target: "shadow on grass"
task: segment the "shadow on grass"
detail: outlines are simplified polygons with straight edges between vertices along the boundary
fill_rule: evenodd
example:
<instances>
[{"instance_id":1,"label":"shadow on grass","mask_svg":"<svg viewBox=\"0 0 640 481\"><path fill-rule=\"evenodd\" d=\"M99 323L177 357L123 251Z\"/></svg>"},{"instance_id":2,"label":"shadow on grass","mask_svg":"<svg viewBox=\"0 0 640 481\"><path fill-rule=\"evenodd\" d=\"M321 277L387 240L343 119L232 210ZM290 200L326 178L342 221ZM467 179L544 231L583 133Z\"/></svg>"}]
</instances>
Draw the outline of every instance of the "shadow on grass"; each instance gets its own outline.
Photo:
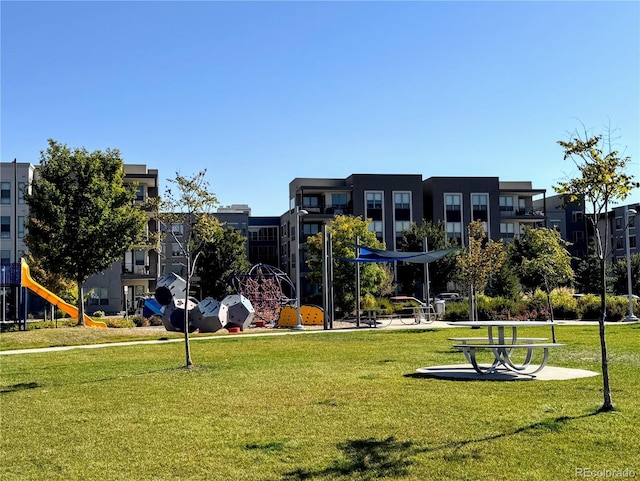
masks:
<instances>
[{"instance_id":1,"label":"shadow on grass","mask_svg":"<svg viewBox=\"0 0 640 481\"><path fill-rule=\"evenodd\" d=\"M194 372L207 369L202 367L197 367L191 366L190 370L182 366L172 367L160 369L115 375L114 376L94 379L78 380L73 379L63 382L55 382L48 384L44 384L36 382L19 383L2 388L0 388L0 395L10 394L29 389L34 389L50 387L77 385L82 385L107 382L117 380L121 380L125 378L143 376L159 373L184 370L188 372Z\"/></svg>"},{"instance_id":2,"label":"shadow on grass","mask_svg":"<svg viewBox=\"0 0 640 481\"><path fill-rule=\"evenodd\" d=\"M420 451L409 441L401 442L392 437L381 440L372 438L351 440L336 445L343 453L343 458L335 460L329 467L318 470L299 468L284 475L284 480L306 480L321 477L348 476L357 475L359 480L372 480L389 478L406 475L409 467L413 462L410 458Z\"/></svg>"},{"instance_id":3,"label":"shadow on grass","mask_svg":"<svg viewBox=\"0 0 640 481\"><path fill-rule=\"evenodd\" d=\"M43 386L36 382L29 382L27 383L20 383L8 386L4 388L0 389L0 395L8 394L30 389L35 389Z\"/></svg>"},{"instance_id":4,"label":"shadow on grass","mask_svg":"<svg viewBox=\"0 0 640 481\"><path fill-rule=\"evenodd\" d=\"M573 417L563 416L544 420L497 434L481 437L447 442L436 445L419 446L410 441L401 442L392 437L381 440L372 438L347 441L336 446L343 452L343 457L336 460L328 467L316 470L301 468L285 473L282 479L288 481L301 481L327 477L354 476L363 481L392 478L409 474L409 468L414 462L413 458L418 454L443 452L442 456L446 461L457 462L470 457L478 459L482 457L479 447L473 448L470 453L461 452L463 448L498 440L521 434L535 434L560 432L571 421L587 418L601 414L600 409L589 413Z\"/></svg>"},{"instance_id":5,"label":"shadow on grass","mask_svg":"<svg viewBox=\"0 0 640 481\"><path fill-rule=\"evenodd\" d=\"M559 432L571 421L587 418L601 414L600 410L595 410L592 412L577 416L561 416L533 423L529 425L520 427L513 430L488 436L464 440L447 442L440 445L427 448L421 451L433 453L439 451L443 451L452 449L456 452L462 448L472 445L494 441L520 434L524 434L531 433L535 434ZM465 457L458 454L444 456L446 459L451 460Z\"/></svg>"}]
</instances>

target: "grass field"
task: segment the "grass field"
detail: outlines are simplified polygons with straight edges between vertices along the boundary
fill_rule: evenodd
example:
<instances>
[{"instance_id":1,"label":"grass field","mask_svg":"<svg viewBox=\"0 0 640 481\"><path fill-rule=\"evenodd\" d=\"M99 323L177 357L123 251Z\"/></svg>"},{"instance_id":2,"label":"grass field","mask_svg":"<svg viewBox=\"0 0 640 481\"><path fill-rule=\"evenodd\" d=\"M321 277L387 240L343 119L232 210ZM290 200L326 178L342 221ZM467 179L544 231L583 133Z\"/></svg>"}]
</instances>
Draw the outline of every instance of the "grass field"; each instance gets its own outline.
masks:
<instances>
[{"instance_id":1,"label":"grass field","mask_svg":"<svg viewBox=\"0 0 640 481\"><path fill-rule=\"evenodd\" d=\"M26 480L331 480L571 480L607 474L640 474L638 444L640 430L640 324L609 326L607 332L615 413L597 413L602 401L601 376L565 381L503 382L438 380L418 377L415 368L464 362L447 337L469 335L468 329L367 330L264 337L229 336L191 342L194 369L184 369L184 345L179 342L0 356L0 480ZM556 329L558 340L568 346L552 351L550 365L600 371L598 326L562 326ZM0 334L1 347L41 345L45 334L28 332ZM64 329L68 340L58 339L49 344L70 345L88 329ZM548 329L527 328L523 335L548 336Z\"/></svg>"}]
</instances>

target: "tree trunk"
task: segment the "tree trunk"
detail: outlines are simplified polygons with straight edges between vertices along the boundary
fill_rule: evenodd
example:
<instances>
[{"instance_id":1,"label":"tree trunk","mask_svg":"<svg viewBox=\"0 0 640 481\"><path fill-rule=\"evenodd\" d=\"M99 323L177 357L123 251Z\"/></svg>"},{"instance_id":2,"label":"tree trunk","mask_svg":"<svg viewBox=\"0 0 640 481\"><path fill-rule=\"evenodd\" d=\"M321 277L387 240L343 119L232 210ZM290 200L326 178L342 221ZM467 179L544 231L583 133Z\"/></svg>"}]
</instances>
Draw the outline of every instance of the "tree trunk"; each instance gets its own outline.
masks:
<instances>
[{"instance_id":1,"label":"tree trunk","mask_svg":"<svg viewBox=\"0 0 640 481\"><path fill-rule=\"evenodd\" d=\"M188 302L190 288L191 278L192 272L191 274L190 256L187 259L187 271L186 288L184 300L184 334L185 346L186 368L191 368L193 364L192 361L190 352L189 331L189 317Z\"/></svg>"},{"instance_id":2,"label":"tree trunk","mask_svg":"<svg viewBox=\"0 0 640 481\"><path fill-rule=\"evenodd\" d=\"M600 260L601 290L601 315L599 318L599 332L601 348L601 356L603 383L603 405L599 411L611 411L615 409L611 398L611 392L609 383L608 362L608 358L605 331L606 307L606 270L604 256Z\"/></svg>"},{"instance_id":3,"label":"tree trunk","mask_svg":"<svg viewBox=\"0 0 640 481\"><path fill-rule=\"evenodd\" d=\"M78 296L78 314L77 325L80 326L85 327L84 316L84 308L83 285L83 281L80 279L77 280Z\"/></svg>"}]
</instances>

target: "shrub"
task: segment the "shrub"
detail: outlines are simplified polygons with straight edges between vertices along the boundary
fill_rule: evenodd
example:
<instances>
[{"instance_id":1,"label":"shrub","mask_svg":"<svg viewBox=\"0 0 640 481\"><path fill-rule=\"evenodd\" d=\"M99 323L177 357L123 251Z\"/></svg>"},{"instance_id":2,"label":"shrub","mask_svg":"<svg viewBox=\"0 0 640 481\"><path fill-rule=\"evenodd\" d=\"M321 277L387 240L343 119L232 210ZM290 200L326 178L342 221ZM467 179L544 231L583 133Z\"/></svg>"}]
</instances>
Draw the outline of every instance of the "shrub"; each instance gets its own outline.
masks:
<instances>
[{"instance_id":1,"label":"shrub","mask_svg":"<svg viewBox=\"0 0 640 481\"><path fill-rule=\"evenodd\" d=\"M60 319L56 321L43 321L29 322L27 325L27 329L30 330L44 329L66 327L73 327L77 325L77 319L67 318L65 319Z\"/></svg>"},{"instance_id":2,"label":"shrub","mask_svg":"<svg viewBox=\"0 0 640 481\"><path fill-rule=\"evenodd\" d=\"M105 312L100 310L96 310L92 315L92 316L97 318L101 318L105 316Z\"/></svg>"},{"instance_id":3,"label":"shrub","mask_svg":"<svg viewBox=\"0 0 640 481\"><path fill-rule=\"evenodd\" d=\"M523 302L514 299L502 297L496 297L494 298L483 295L479 295L477 298L478 308L478 315L479 319L504 320L518 320L524 317L524 313L526 312L526 307Z\"/></svg>"},{"instance_id":4,"label":"shrub","mask_svg":"<svg viewBox=\"0 0 640 481\"><path fill-rule=\"evenodd\" d=\"M103 322L106 322L108 328L132 328L136 327L135 323L132 320L123 318L108 318Z\"/></svg>"},{"instance_id":5,"label":"shrub","mask_svg":"<svg viewBox=\"0 0 640 481\"><path fill-rule=\"evenodd\" d=\"M578 301L573 296L573 292L569 289L561 288L559 289L554 289L551 293L551 298L554 316L554 319L579 319L578 310Z\"/></svg>"},{"instance_id":6,"label":"shrub","mask_svg":"<svg viewBox=\"0 0 640 481\"><path fill-rule=\"evenodd\" d=\"M448 321L465 320L469 320L469 311L467 302L449 302L445 304L445 311L443 317L444 320Z\"/></svg>"},{"instance_id":7,"label":"shrub","mask_svg":"<svg viewBox=\"0 0 640 481\"><path fill-rule=\"evenodd\" d=\"M145 327L150 325L150 321L146 318L141 315L135 315L131 317L131 321L135 324L136 327Z\"/></svg>"},{"instance_id":8,"label":"shrub","mask_svg":"<svg viewBox=\"0 0 640 481\"><path fill-rule=\"evenodd\" d=\"M394 307L390 301L389 299L384 298L380 298L375 301L377 309L385 314L392 314L394 311ZM365 300L366 298L368 296L365 296Z\"/></svg>"},{"instance_id":9,"label":"shrub","mask_svg":"<svg viewBox=\"0 0 640 481\"><path fill-rule=\"evenodd\" d=\"M151 326L163 326L162 317L158 315L153 315L148 319Z\"/></svg>"}]
</instances>

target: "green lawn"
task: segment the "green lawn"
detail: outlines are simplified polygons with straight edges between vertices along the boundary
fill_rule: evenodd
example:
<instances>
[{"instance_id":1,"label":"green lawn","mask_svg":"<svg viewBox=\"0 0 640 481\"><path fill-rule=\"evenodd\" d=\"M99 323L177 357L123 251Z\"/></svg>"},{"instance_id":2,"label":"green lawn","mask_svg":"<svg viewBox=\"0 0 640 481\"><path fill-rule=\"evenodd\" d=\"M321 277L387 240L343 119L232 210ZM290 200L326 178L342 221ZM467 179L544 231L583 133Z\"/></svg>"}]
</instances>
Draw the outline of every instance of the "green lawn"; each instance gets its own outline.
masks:
<instances>
[{"instance_id":1,"label":"green lawn","mask_svg":"<svg viewBox=\"0 0 640 481\"><path fill-rule=\"evenodd\" d=\"M191 342L194 369L184 370L184 345L179 342L0 356L0 478L4 480L135 480L365 480L388 479L425 480L578 480L576 469L632 471L640 477L638 443L640 432L640 324L608 326L611 381L617 412L596 413L602 402L602 376L565 381L504 382L436 380L415 376L415 368L464 362L447 337L470 335L469 329L379 330L257 337L230 336ZM560 326L557 330L558 341L569 345L551 352L551 365L600 371L598 326ZM548 329L529 328L523 335L548 336ZM30 336L28 332L0 334L4 336ZM1 341L4 350L14 341Z\"/></svg>"}]
</instances>

